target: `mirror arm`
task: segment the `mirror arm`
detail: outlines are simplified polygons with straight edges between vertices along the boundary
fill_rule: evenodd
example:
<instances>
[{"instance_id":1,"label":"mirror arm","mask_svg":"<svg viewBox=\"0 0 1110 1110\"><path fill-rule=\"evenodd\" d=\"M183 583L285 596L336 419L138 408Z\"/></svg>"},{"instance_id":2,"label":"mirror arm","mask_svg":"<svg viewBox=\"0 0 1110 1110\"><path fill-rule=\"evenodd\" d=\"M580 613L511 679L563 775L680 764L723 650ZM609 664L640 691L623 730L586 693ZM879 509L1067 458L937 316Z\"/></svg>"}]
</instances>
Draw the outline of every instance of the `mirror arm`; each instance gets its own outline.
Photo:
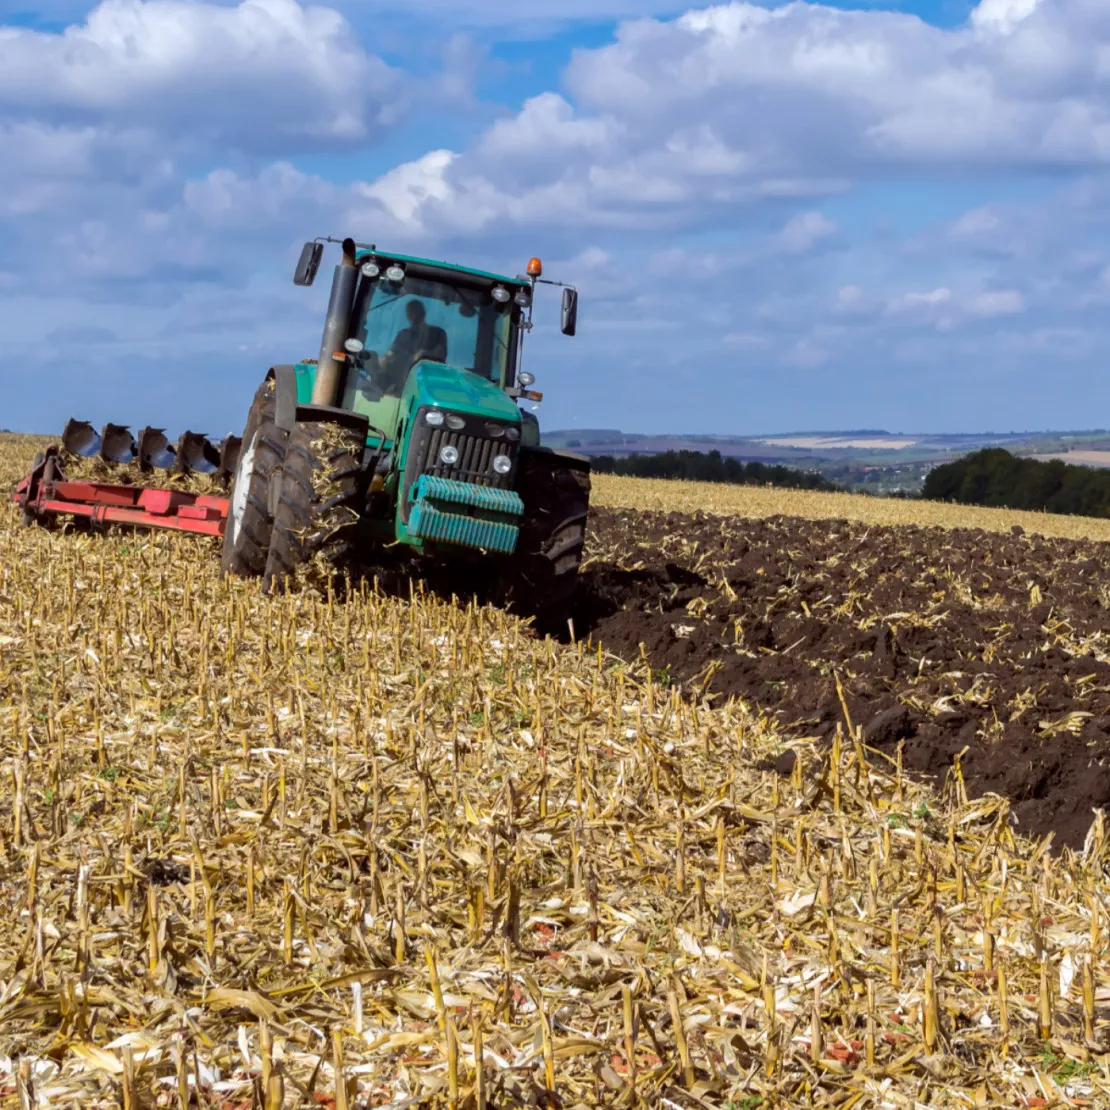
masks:
<instances>
[{"instance_id":1,"label":"mirror arm","mask_svg":"<svg viewBox=\"0 0 1110 1110\"><path fill-rule=\"evenodd\" d=\"M533 278L533 282L557 286L563 288L568 288L577 292L576 287L570 284L550 279L540 278Z\"/></svg>"}]
</instances>

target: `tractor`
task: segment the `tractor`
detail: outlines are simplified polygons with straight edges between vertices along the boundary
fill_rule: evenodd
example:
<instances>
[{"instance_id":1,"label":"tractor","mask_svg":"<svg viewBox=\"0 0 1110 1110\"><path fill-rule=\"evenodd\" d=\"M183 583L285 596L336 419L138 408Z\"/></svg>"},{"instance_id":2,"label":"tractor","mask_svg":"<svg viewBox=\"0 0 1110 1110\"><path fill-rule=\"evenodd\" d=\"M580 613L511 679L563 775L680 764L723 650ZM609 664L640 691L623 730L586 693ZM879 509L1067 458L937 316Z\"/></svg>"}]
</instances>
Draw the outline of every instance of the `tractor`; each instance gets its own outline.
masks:
<instances>
[{"instance_id":1,"label":"tractor","mask_svg":"<svg viewBox=\"0 0 1110 1110\"><path fill-rule=\"evenodd\" d=\"M264 592L290 586L309 564L335 569L372 546L401 544L426 557L483 561L494 572L497 598L550 629L565 624L575 589L585 536L590 487L589 459L541 446L538 419L517 402L541 400L522 364L524 336L531 330L534 297L540 284L562 287L561 332L575 335L578 296L575 288L543 278L540 259L530 259L526 274L514 278L449 263L389 253L351 239L321 238L305 243L292 279L297 286L312 286L327 243L340 243L318 358L271 368L258 388L246 419L230 489L222 551L222 573L262 578Z\"/></svg>"},{"instance_id":2,"label":"tractor","mask_svg":"<svg viewBox=\"0 0 1110 1110\"><path fill-rule=\"evenodd\" d=\"M493 601L533 618L538 630L561 631L569 617L585 540L590 488L589 459L541 446L537 418L517 402L542 400L522 366L523 338L532 328L533 299L540 284L562 287L561 331L574 336L579 298L575 287L543 278L540 259L530 259L526 274L513 278L457 265L382 251L375 246L322 236L304 245L292 279L299 286L313 285L327 242L340 244L318 358L270 368L254 395L243 432L213 444L204 433L188 431L172 444L161 428L145 427L134 437L127 426L109 423L98 433L88 422L70 419L58 445L42 450L12 495L27 524L47 524L66 516L85 529L116 525L170 529L222 538L222 574L261 578L264 593L295 586L313 572L337 573L388 547L461 567L476 586L493 579ZM100 468L134 465L144 477L159 467L178 476L171 489L140 482L103 482ZM65 471L71 456L95 458L93 479ZM196 474L223 484L227 496L195 490Z\"/></svg>"}]
</instances>

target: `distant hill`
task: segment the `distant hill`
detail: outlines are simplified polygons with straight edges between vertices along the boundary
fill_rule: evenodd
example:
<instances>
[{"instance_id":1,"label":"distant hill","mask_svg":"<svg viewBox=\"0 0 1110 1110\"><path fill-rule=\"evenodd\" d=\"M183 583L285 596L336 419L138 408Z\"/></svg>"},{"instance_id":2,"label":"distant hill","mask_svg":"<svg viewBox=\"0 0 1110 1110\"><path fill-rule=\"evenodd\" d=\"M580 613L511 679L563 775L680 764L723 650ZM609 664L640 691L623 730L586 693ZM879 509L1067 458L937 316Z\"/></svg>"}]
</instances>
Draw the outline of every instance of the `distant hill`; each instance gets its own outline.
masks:
<instances>
[{"instance_id":1,"label":"distant hill","mask_svg":"<svg viewBox=\"0 0 1110 1110\"><path fill-rule=\"evenodd\" d=\"M724 459L817 472L824 478L846 488L882 493L919 493L930 470L978 450L1001 447L1017 456L1070 456L1068 461L1105 466L1110 454L1110 431L1094 430L1055 432L907 433L876 429L798 431L746 436L735 436L692 433L646 434L604 429L561 429L542 433L545 446L568 449L593 457L610 457L615 460L631 456L716 451Z\"/></svg>"}]
</instances>

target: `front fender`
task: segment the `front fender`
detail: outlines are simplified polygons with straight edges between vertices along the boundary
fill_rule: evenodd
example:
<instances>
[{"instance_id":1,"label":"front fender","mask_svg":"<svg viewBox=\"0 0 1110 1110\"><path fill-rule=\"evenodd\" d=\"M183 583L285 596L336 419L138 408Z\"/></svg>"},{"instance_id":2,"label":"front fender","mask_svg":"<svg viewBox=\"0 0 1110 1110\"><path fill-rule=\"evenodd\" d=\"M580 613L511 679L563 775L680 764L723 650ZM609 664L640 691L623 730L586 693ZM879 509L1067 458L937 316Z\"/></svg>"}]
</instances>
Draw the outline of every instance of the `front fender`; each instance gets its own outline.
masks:
<instances>
[{"instance_id":1,"label":"front fender","mask_svg":"<svg viewBox=\"0 0 1110 1110\"><path fill-rule=\"evenodd\" d=\"M314 375L306 364L281 364L270 367L266 378L275 380L276 425L286 431L291 431L296 421L296 411L298 404L307 404L311 402L312 387Z\"/></svg>"},{"instance_id":2,"label":"front fender","mask_svg":"<svg viewBox=\"0 0 1110 1110\"><path fill-rule=\"evenodd\" d=\"M571 451L554 449L549 447L527 445L523 445L521 451L522 456L526 455L552 469L563 467L581 472L590 473L591 469L591 461L589 457Z\"/></svg>"}]
</instances>

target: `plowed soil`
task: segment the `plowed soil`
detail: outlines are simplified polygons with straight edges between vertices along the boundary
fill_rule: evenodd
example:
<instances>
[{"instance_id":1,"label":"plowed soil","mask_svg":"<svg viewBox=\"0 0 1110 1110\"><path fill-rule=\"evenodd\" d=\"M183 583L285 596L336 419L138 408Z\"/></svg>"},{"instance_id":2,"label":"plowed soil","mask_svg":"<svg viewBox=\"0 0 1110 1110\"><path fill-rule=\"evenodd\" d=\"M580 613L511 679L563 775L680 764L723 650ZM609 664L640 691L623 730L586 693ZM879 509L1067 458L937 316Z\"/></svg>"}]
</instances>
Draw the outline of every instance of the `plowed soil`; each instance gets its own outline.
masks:
<instances>
[{"instance_id":1,"label":"plowed soil","mask_svg":"<svg viewBox=\"0 0 1110 1110\"><path fill-rule=\"evenodd\" d=\"M1081 846L1096 808L1110 804L1110 674L1105 629L1110 618L1110 545L1026 535L934 528L869 526L852 522L775 517L762 520L594 509L576 629L630 659L645 654L662 679L703 684L713 697L742 696L778 718L795 735L828 738L844 718L833 675L840 675L852 721L864 727L866 743L892 753L903 740L905 769L944 779L958 752L969 793L995 792L1011 799L1020 831L1037 834L1055 831L1055 845Z\"/></svg>"}]
</instances>

